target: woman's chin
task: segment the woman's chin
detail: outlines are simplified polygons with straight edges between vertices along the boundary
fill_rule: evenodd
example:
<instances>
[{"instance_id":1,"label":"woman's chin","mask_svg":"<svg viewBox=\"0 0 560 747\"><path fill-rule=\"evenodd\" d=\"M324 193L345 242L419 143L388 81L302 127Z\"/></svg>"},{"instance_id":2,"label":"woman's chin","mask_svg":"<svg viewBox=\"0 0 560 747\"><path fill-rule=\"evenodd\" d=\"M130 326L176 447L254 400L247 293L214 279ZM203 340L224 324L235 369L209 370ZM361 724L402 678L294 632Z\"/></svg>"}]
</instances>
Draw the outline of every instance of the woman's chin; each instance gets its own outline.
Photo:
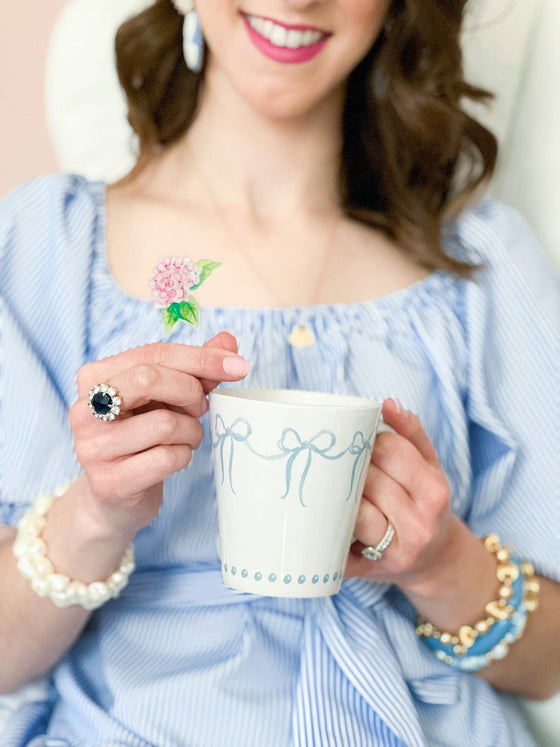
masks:
<instances>
[{"instance_id":1,"label":"woman's chin","mask_svg":"<svg viewBox=\"0 0 560 747\"><path fill-rule=\"evenodd\" d=\"M300 120L308 115L313 111L313 107L299 102L294 102L290 107L283 104L278 105L274 102L261 100L252 103L252 108L261 116L265 119L282 122L296 121Z\"/></svg>"},{"instance_id":2,"label":"woman's chin","mask_svg":"<svg viewBox=\"0 0 560 747\"><path fill-rule=\"evenodd\" d=\"M319 95L317 90L309 91L296 91L294 85L287 89L279 89L255 90L241 92L244 99L249 106L263 118L287 122L291 120L296 121L304 119L328 105L328 100L333 101L333 97L327 94L323 96Z\"/></svg>"}]
</instances>

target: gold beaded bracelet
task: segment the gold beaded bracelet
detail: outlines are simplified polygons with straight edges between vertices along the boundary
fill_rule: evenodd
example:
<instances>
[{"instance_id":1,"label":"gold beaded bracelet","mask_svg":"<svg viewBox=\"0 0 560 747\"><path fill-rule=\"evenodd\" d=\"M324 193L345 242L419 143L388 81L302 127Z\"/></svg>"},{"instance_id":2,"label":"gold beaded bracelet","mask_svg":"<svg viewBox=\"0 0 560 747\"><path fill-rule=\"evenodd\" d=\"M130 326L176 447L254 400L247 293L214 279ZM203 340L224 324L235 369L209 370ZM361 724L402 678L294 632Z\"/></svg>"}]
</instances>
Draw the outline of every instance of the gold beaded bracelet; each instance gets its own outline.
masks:
<instances>
[{"instance_id":1,"label":"gold beaded bracelet","mask_svg":"<svg viewBox=\"0 0 560 747\"><path fill-rule=\"evenodd\" d=\"M512 586L519 576L519 567L514 563L510 562L510 550L502 545L497 535L489 534L483 538L483 543L486 550L496 556L498 563L496 570L496 576L501 585L498 599L488 603L485 608L487 615L477 622L474 626L466 625L461 626L457 635L441 631L424 617L419 615L416 631L419 637L432 637L444 644L452 645L455 655L460 656L466 655L479 635L487 634L495 622L511 618L516 609L508 603L513 593ZM522 605L531 613L538 608L538 594L540 587L538 580L534 578L535 570L531 562L521 562L521 569L524 579L524 589Z\"/></svg>"}]
</instances>

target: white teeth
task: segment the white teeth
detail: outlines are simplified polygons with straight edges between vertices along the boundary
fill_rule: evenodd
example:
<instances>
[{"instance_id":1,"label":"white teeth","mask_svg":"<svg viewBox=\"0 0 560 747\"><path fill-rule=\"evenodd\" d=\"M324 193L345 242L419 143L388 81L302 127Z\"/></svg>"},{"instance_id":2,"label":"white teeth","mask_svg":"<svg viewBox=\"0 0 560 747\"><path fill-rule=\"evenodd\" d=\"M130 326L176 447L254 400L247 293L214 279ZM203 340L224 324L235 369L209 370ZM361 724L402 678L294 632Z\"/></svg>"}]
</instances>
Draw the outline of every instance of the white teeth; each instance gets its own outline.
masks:
<instances>
[{"instance_id":1,"label":"white teeth","mask_svg":"<svg viewBox=\"0 0 560 747\"><path fill-rule=\"evenodd\" d=\"M289 48L296 48L302 46L303 38L302 40L302 35L301 31L295 30L288 30L286 45Z\"/></svg>"},{"instance_id":2,"label":"white teeth","mask_svg":"<svg viewBox=\"0 0 560 747\"><path fill-rule=\"evenodd\" d=\"M285 47L287 39L288 33L287 29L283 27L278 25L274 25L272 35L270 41L277 46Z\"/></svg>"},{"instance_id":3,"label":"white teeth","mask_svg":"<svg viewBox=\"0 0 560 747\"><path fill-rule=\"evenodd\" d=\"M258 32L262 34L263 32L265 22L264 19L260 18L256 18L255 17L253 26Z\"/></svg>"},{"instance_id":4,"label":"white teeth","mask_svg":"<svg viewBox=\"0 0 560 747\"><path fill-rule=\"evenodd\" d=\"M264 23L262 33L265 37L270 39L274 27L274 23L270 20L265 20Z\"/></svg>"},{"instance_id":5,"label":"white teeth","mask_svg":"<svg viewBox=\"0 0 560 747\"><path fill-rule=\"evenodd\" d=\"M314 32L309 30L304 32L303 33L303 44L305 45L309 45L313 43L317 40L316 37L316 32Z\"/></svg>"},{"instance_id":6,"label":"white teeth","mask_svg":"<svg viewBox=\"0 0 560 747\"><path fill-rule=\"evenodd\" d=\"M295 29L288 30L285 27L268 20L255 16L248 15L247 19L251 27L274 44L275 46L294 49L304 46L309 46L321 40L324 36L322 33L310 30L303 31Z\"/></svg>"}]
</instances>

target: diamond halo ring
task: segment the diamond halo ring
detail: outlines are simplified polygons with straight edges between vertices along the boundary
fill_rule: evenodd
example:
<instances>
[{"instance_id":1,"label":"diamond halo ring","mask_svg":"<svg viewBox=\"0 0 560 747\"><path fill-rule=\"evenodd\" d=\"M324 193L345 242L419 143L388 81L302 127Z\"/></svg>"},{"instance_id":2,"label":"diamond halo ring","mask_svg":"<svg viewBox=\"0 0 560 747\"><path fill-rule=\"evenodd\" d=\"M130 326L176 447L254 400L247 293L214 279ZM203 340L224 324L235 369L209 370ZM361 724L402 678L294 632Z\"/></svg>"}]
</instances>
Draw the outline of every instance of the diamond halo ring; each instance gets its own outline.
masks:
<instances>
[{"instance_id":1,"label":"diamond halo ring","mask_svg":"<svg viewBox=\"0 0 560 747\"><path fill-rule=\"evenodd\" d=\"M116 389L109 384L100 384L90 388L87 404L93 416L104 421L112 421L121 413L121 399Z\"/></svg>"}]
</instances>

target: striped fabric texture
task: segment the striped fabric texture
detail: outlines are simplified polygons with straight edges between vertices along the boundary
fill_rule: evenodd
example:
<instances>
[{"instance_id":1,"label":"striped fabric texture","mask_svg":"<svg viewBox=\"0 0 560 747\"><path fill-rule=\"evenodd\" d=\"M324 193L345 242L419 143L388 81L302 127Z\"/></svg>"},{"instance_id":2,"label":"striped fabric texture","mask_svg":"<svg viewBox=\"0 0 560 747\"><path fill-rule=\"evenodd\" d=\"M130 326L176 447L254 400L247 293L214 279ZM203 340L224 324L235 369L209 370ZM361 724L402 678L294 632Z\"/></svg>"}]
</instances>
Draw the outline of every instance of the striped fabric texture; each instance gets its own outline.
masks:
<instances>
[{"instance_id":1,"label":"striped fabric texture","mask_svg":"<svg viewBox=\"0 0 560 747\"><path fill-rule=\"evenodd\" d=\"M527 747L534 744L511 697L495 692L481 677L450 670L416 637L414 608L396 588L360 579L347 579L336 596L314 600L282 599L238 593L222 585L217 545L218 531L208 417L201 418L206 438L188 468L166 481L163 508L155 521L134 539L138 568L121 597L96 611L78 642L54 670L49 699L20 707L0 739L3 747L48 746L103 747L378 747ZM446 227L444 239L450 253L484 265L467 281L439 271L405 289L369 301L295 308L202 308L200 328L177 325L169 341L198 345L224 328L234 333L253 370L241 386L309 389L383 399L391 395L419 416L436 449L453 491L453 509L478 536L493 530L543 574L560 581L560 293L558 281L523 217L506 205L487 199ZM37 495L79 475L66 413L76 397L75 374L82 364L163 338L161 314L147 301L130 297L116 284L108 269L105 239L105 185L72 175L42 178L24 185L0 202L0 523L14 525ZM317 341L309 348L293 349L286 339L295 322L305 320L312 326ZM186 244L184 253L196 259L204 253Z\"/></svg>"}]
</instances>

